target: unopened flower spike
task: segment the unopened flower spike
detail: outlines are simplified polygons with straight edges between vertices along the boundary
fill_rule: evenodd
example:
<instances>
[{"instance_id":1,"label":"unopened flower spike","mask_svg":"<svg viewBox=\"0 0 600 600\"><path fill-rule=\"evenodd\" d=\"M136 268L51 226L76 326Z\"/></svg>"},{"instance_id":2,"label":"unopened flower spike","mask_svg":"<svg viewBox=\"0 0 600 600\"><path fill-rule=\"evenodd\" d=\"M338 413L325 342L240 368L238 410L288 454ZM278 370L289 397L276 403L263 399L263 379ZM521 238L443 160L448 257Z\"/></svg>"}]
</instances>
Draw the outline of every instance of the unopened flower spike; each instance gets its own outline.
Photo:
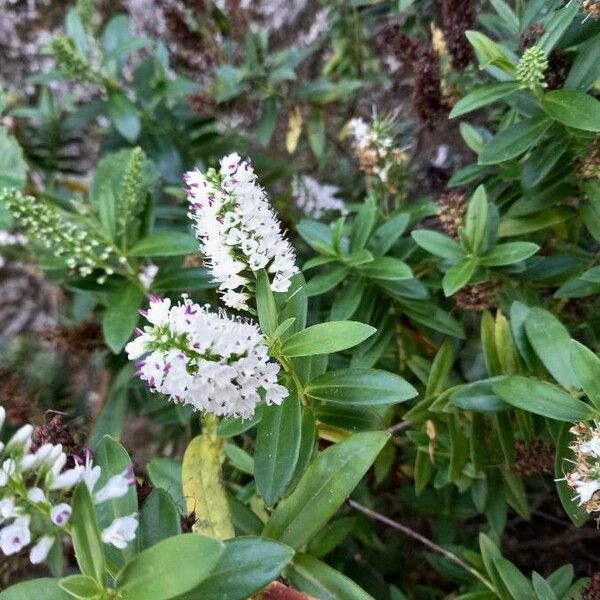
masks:
<instances>
[{"instance_id":1,"label":"unopened flower spike","mask_svg":"<svg viewBox=\"0 0 600 600\"><path fill-rule=\"evenodd\" d=\"M548 67L548 59L544 51L540 46L535 45L525 50L517 66L517 80L521 83L522 87L533 90L539 88L547 87L545 80L545 74Z\"/></svg>"},{"instance_id":2,"label":"unopened flower spike","mask_svg":"<svg viewBox=\"0 0 600 600\"><path fill-rule=\"evenodd\" d=\"M170 300L151 296L148 310L141 313L149 323L142 329L138 329L138 336L125 347L131 361L143 358L138 364L138 376L147 383L151 390L168 396L171 401L218 415L251 417L263 396L266 404L280 404L288 394L288 390L277 382L280 365L269 360L266 343L258 326L244 319L228 317L224 312L215 313L193 302L184 295L180 303L172 305Z\"/></svg>"},{"instance_id":3,"label":"unopened flower spike","mask_svg":"<svg viewBox=\"0 0 600 600\"><path fill-rule=\"evenodd\" d=\"M238 154L232 154L221 159L219 169L209 169L206 175L197 170L185 173L190 209L189 213L203 254L215 280L219 285L220 294L226 306L241 310L249 310L248 300L252 297L254 286L254 273L264 268L269 275L272 291L285 293L291 285L291 277L298 272L293 249L283 235L281 225L270 204L266 192L258 185L256 175L249 162L242 160Z\"/></svg>"}]
</instances>

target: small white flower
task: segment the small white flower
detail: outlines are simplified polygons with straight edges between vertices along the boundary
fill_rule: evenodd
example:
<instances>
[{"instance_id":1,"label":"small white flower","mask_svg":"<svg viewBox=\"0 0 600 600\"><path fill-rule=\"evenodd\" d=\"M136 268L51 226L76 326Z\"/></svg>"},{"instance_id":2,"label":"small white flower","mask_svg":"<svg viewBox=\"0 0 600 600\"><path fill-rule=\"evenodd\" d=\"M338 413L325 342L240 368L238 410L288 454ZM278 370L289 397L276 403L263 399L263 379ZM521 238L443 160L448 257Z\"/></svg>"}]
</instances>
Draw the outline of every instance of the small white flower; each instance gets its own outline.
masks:
<instances>
[{"instance_id":1,"label":"small white flower","mask_svg":"<svg viewBox=\"0 0 600 600\"><path fill-rule=\"evenodd\" d=\"M579 501L580 505L587 504L592 498L596 492L600 490L600 481L591 480L589 481L583 481L575 483L575 487Z\"/></svg>"},{"instance_id":2,"label":"small white flower","mask_svg":"<svg viewBox=\"0 0 600 600\"><path fill-rule=\"evenodd\" d=\"M123 497L135 482L133 472L133 468L129 467L121 473L110 478L104 487L94 494L94 503L99 504L112 499Z\"/></svg>"},{"instance_id":3,"label":"small white flower","mask_svg":"<svg viewBox=\"0 0 600 600\"><path fill-rule=\"evenodd\" d=\"M8 497L0 500L0 522L17 516L18 514L16 509L14 497Z\"/></svg>"},{"instance_id":4,"label":"small white flower","mask_svg":"<svg viewBox=\"0 0 600 600\"><path fill-rule=\"evenodd\" d=\"M242 310L248 310L247 299L252 273L264 268L274 275L272 287L274 291L287 291L291 284L291 277L298 272L293 249L283 235L279 221L270 205L266 192L258 185L256 176L249 162L243 160L235 153L221 159L219 171L212 169L205 175L195 170L185 174L190 205L189 217L193 220L195 233L214 278L220 285L219 289L223 300L227 306Z\"/></svg>"},{"instance_id":5,"label":"small white flower","mask_svg":"<svg viewBox=\"0 0 600 600\"><path fill-rule=\"evenodd\" d=\"M33 487L28 490L27 496L29 501L35 504L40 504L46 502L46 497L44 492L41 488L37 487Z\"/></svg>"},{"instance_id":6,"label":"small white flower","mask_svg":"<svg viewBox=\"0 0 600 600\"><path fill-rule=\"evenodd\" d=\"M2 429L5 421L6 416L6 412L3 406L0 406L0 430Z\"/></svg>"},{"instance_id":7,"label":"small white flower","mask_svg":"<svg viewBox=\"0 0 600 600\"><path fill-rule=\"evenodd\" d=\"M84 469L81 465L76 465L76 466L57 475L50 486L50 490L67 490L72 488L78 484L82 480Z\"/></svg>"},{"instance_id":8,"label":"small white flower","mask_svg":"<svg viewBox=\"0 0 600 600\"><path fill-rule=\"evenodd\" d=\"M182 303L172 306L169 302L155 298L151 298L149 314L159 312L166 307L168 312L162 315L158 325L146 326L136 341L129 343L126 348L130 359L139 357L140 350L148 355L138 365L138 376L147 382L151 390L166 394L173 402L188 404L199 410L203 410L219 415L250 417L261 400L260 390L264 392L266 404L280 404L289 392L276 382L280 366L270 361L265 343L259 328L250 322L240 319L232 319L221 313L212 313L185 297Z\"/></svg>"},{"instance_id":9,"label":"small white flower","mask_svg":"<svg viewBox=\"0 0 600 600\"><path fill-rule=\"evenodd\" d=\"M31 533L29 528L30 520L30 516L22 516L15 519L13 523L0 529L0 550L7 556L18 553L31 542Z\"/></svg>"},{"instance_id":10,"label":"small white flower","mask_svg":"<svg viewBox=\"0 0 600 600\"><path fill-rule=\"evenodd\" d=\"M31 445L31 438L33 431L33 425L27 424L21 427L10 439L6 445L6 450L9 450L15 446L22 446L26 453Z\"/></svg>"},{"instance_id":11,"label":"small white flower","mask_svg":"<svg viewBox=\"0 0 600 600\"><path fill-rule=\"evenodd\" d=\"M46 559L51 549L55 542L55 537L49 536L42 536L37 542L31 549L29 557L31 563L35 565L43 563Z\"/></svg>"},{"instance_id":12,"label":"small white flower","mask_svg":"<svg viewBox=\"0 0 600 600\"><path fill-rule=\"evenodd\" d=\"M339 191L337 187L326 184L322 184L310 176L306 175L301 177L295 177L292 182L292 191L295 203L299 210L306 215L315 219L321 219L325 213L336 211L346 215L347 211L344 201L337 197Z\"/></svg>"},{"instance_id":13,"label":"small white flower","mask_svg":"<svg viewBox=\"0 0 600 600\"><path fill-rule=\"evenodd\" d=\"M70 506L66 503L60 503L52 508L50 514L52 522L59 527L63 527L69 520L72 514L72 510Z\"/></svg>"},{"instance_id":14,"label":"small white flower","mask_svg":"<svg viewBox=\"0 0 600 600\"><path fill-rule=\"evenodd\" d=\"M103 543L111 544L119 549L124 549L135 537L138 525L138 521L136 515L130 515L132 516L121 517L114 520L107 528L103 530L101 535Z\"/></svg>"}]
</instances>

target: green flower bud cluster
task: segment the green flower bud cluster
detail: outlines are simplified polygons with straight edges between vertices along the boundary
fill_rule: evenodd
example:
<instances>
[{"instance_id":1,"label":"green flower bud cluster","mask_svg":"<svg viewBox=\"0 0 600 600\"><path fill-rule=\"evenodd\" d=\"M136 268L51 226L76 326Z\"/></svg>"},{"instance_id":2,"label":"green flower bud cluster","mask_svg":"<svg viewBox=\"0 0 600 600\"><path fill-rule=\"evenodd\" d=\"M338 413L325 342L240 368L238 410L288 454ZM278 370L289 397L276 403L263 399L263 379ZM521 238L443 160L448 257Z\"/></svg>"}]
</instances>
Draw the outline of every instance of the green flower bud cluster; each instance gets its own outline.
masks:
<instances>
[{"instance_id":1,"label":"green flower bud cluster","mask_svg":"<svg viewBox=\"0 0 600 600\"><path fill-rule=\"evenodd\" d=\"M29 237L37 241L56 255L64 258L68 268L76 271L83 277L90 275L94 270L101 269L105 274L98 279L99 283L103 283L107 275L114 274L114 265L122 262L121 257L117 256L113 249L104 242L90 229L68 218L67 214L55 206L41 201L31 196L26 196L15 190L7 190L2 198L19 226L26 230Z\"/></svg>"},{"instance_id":2,"label":"green flower bud cluster","mask_svg":"<svg viewBox=\"0 0 600 600\"><path fill-rule=\"evenodd\" d=\"M70 79L75 80L90 80L94 79L94 73L92 68L86 57L81 54L75 47L71 39L63 35L56 35L51 42L51 47L57 61L58 68L61 73Z\"/></svg>"},{"instance_id":3,"label":"green flower bud cluster","mask_svg":"<svg viewBox=\"0 0 600 600\"><path fill-rule=\"evenodd\" d=\"M129 161L122 177L120 196L122 211L121 217L122 221L122 227L126 226L129 216L136 213L140 199L140 190L142 179L142 168L146 157L143 151L140 147L136 147L131 151Z\"/></svg>"},{"instance_id":4,"label":"green flower bud cluster","mask_svg":"<svg viewBox=\"0 0 600 600\"><path fill-rule=\"evenodd\" d=\"M522 87L532 90L541 87L546 87L544 75L548 67L548 59L543 49L538 46L532 46L524 52L517 66L517 79L522 85Z\"/></svg>"}]
</instances>

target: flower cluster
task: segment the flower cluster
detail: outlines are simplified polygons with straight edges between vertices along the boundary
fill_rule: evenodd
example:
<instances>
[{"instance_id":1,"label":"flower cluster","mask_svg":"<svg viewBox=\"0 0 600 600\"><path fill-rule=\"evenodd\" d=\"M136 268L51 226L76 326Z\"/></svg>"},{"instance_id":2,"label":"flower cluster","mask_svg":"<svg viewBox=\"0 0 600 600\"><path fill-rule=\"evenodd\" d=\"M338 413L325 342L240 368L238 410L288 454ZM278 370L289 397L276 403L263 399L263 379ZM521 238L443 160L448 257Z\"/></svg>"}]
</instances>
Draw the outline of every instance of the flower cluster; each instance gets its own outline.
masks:
<instances>
[{"instance_id":1,"label":"flower cluster","mask_svg":"<svg viewBox=\"0 0 600 600\"><path fill-rule=\"evenodd\" d=\"M138 376L147 382L151 390L165 394L170 400L218 415L250 417L261 399L261 390L267 404L280 404L289 392L276 382L280 366L270 360L259 328L250 322L237 318L230 318L222 313L214 313L183 296L182 302L173 306L170 300L151 296L149 309L144 314L149 323L126 348L129 358L134 360L147 355L138 365Z\"/></svg>"},{"instance_id":2,"label":"flower cluster","mask_svg":"<svg viewBox=\"0 0 600 600\"><path fill-rule=\"evenodd\" d=\"M544 51L541 47L535 45L525 50L517 66L517 80L521 83L522 87L533 90L539 87L547 87L545 80L545 73L548 68L548 59Z\"/></svg>"},{"instance_id":3,"label":"flower cluster","mask_svg":"<svg viewBox=\"0 0 600 600\"><path fill-rule=\"evenodd\" d=\"M29 236L37 240L57 256L64 257L68 268L75 270L83 277L90 275L96 269L102 269L106 274L99 279L103 281L106 275L111 275L114 271L115 263L120 260L110 246L106 245L94 232L68 219L63 211L52 205L42 202L31 196L25 196L14 190L8 190L3 198L19 225L25 229Z\"/></svg>"},{"instance_id":4,"label":"flower cluster","mask_svg":"<svg viewBox=\"0 0 600 600\"><path fill-rule=\"evenodd\" d=\"M322 184L310 176L296 176L292 182L292 191L295 203L299 210L306 215L315 219L320 219L326 213L336 211L346 215L347 211L344 201L337 196L339 189L332 185Z\"/></svg>"},{"instance_id":5,"label":"flower cluster","mask_svg":"<svg viewBox=\"0 0 600 600\"><path fill-rule=\"evenodd\" d=\"M390 123L385 120L375 119L369 125L361 118L354 118L349 123L348 128L352 141L355 154L360 164L361 169L368 175L376 175L385 185L390 186L389 177L391 169L397 166L407 165L408 157L406 151L395 147L393 138L390 134Z\"/></svg>"},{"instance_id":6,"label":"flower cluster","mask_svg":"<svg viewBox=\"0 0 600 600\"><path fill-rule=\"evenodd\" d=\"M577 437L570 447L575 456L575 469L566 475L565 481L576 493L576 498L588 513L600 512L600 423L595 423L594 428L582 423L578 423L569 430Z\"/></svg>"},{"instance_id":7,"label":"flower cluster","mask_svg":"<svg viewBox=\"0 0 600 600\"><path fill-rule=\"evenodd\" d=\"M243 160L235 153L221 159L219 171L210 168L206 175L196 170L185 174L190 204L189 216L193 221L196 234L215 280L220 283L220 289L224 303L231 308L247 310L252 288L252 273L264 268L272 275L271 286L273 291L284 292L289 289L292 276L299 271L295 264L295 254L289 243L283 236L280 224L269 203L266 193L257 183L256 176L249 162Z\"/></svg>"},{"instance_id":8,"label":"flower cluster","mask_svg":"<svg viewBox=\"0 0 600 600\"><path fill-rule=\"evenodd\" d=\"M100 489L96 489L102 468L94 464L88 452L85 458L70 457L65 453L61 444L45 443L37 446L33 440L34 427L27 423L19 429L5 445L0 441L0 552L9 557L31 545L29 556L31 563L36 564L44 562L55 543L68 531L72 510L68 500L69 492L82 481L86 484L96 505L125 495L134 481L133 474L130 469L112 477ZM138 521L135 515L115 519L102 533L103 541L122 549L134 539ZM0 405L0 431L4 423L5 409ZM75 459L74 466L68 467L69 459Z\"/></svg>"}]
</instances>

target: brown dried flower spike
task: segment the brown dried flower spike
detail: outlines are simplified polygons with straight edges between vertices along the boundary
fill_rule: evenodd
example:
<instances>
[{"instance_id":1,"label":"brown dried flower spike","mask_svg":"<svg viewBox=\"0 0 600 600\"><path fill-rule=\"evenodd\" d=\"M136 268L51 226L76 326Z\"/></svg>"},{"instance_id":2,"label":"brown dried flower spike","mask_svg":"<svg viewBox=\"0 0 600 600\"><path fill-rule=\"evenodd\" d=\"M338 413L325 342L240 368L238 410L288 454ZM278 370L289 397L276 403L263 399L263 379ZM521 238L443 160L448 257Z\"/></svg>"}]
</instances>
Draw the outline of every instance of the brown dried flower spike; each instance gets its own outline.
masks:
<instances>
[{"instance_id":1,"label":"brown dried flower spike","mask_svg":"<svg viewBox=\"0 0 600 600\"><path fill-rule=\"evenodd\" d=\"M456 192L449 192L438 199L437 204L437 215L441 226L446 233L451 236L456 238L458 235L458 230L463 224L467 209L467 205L464 194Z\"/></svg>"},{"instance_id":2,"label":"brown dried flower spike","mask_svg":"<svg viewBox=\"0 0 600 600\"><path fill-rule=\"evenodd\" d=\"M585 588L581 589L581 596L582 600L600 600L600 572L596 572L592 577L590 581Z\"/></svg>"},{"instance_id":3,"label":"brown dried flower spike","mask_svg":"<svg viewBox=\"0 0 600 600\"><path fill-rule=\"evenodd\" d=\"M554 469L555 448L553 444L537 438L530 446L522 441L517 442L515 446L515 459L512 465L512 470L521 477L529 477L533 475L546 474L553 473Z\"/></svg>"},{"instance_id":4,"label":"brown dried flower spike","mask_svg":"<svg viewBox=\"0 0 600 600\"><path fill-rule=\"evenodd\" d=\"M493 282L485 282L480 284L467 285L454 295L457 307L463 310L474 311L483 311L494 307L496 303L495 294L497 290L497 285Z\"/></svg>"}]
</instances>

